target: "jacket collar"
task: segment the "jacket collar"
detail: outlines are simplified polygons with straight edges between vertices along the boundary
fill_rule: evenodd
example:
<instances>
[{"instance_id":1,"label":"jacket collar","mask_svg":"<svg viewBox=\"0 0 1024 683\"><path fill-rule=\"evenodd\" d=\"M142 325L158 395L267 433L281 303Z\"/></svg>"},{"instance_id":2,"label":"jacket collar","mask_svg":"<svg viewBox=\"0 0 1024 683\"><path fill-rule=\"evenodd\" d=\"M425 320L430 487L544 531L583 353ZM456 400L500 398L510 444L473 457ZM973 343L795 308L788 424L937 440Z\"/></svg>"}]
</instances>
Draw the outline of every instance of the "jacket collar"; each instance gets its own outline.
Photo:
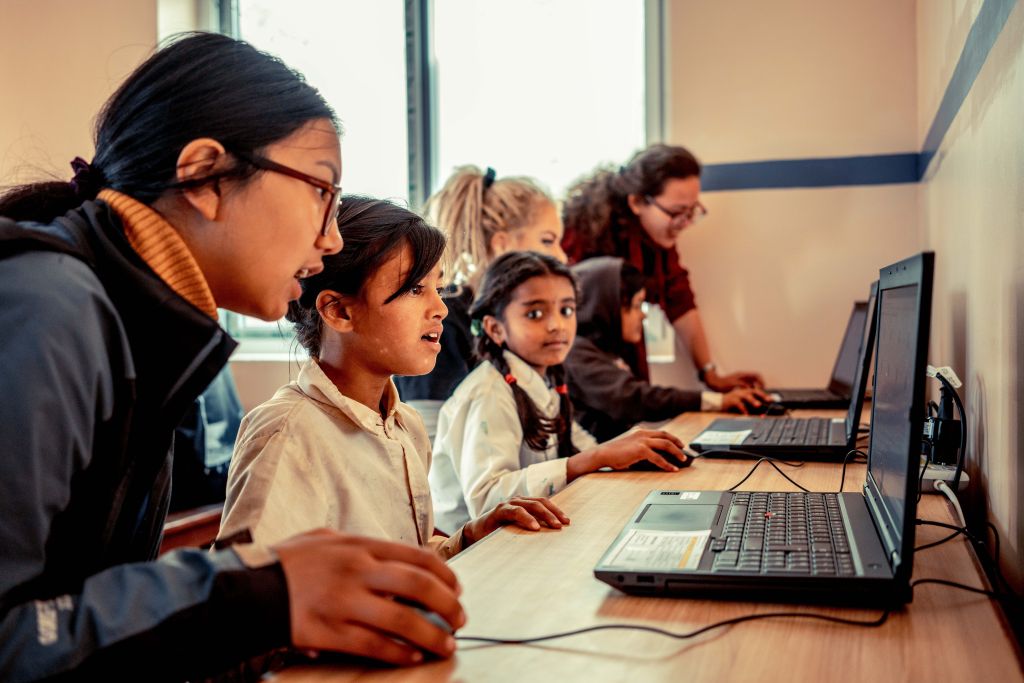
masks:
<instances>
[{"instance_id":1,"label":"jacket collar","mask_svg":"<svg viewBox=\"0 0 1024 683\"><path fill-rule=\"evenodd\" d=\"M364 430L378 436L384 436L385 432L394 429L395 425L403 426L398 408L400 401L398 392L392 379L389 379L385 388L387 413L383 420L380 413L344 395L334 383L324 372L315 358L310 358L300 370L297 383L301 391L310 398L320 403L326 404L336 409Z\"/></svg>"}]
</instances>

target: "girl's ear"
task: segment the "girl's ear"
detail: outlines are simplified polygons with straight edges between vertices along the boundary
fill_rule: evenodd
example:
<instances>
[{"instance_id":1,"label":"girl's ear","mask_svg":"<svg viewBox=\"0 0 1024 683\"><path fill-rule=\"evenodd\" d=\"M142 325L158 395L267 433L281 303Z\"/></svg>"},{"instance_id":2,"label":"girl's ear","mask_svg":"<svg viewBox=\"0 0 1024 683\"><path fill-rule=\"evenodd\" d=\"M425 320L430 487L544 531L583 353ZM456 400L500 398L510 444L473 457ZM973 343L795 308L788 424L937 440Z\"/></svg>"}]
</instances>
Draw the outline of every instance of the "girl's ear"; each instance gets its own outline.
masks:
<instances>
[{"instance_id":1,"label":"girl's ear","mask_svg":"<svg viewBox=\"0 0 1024 683\"><path fill-rule=\"evenodd\" d=\"M200 138L191 141L180 151L176 166L176 179L178 183L185 183L210 176L225 169L230 162L226 150L220 142L211 138ZM220 185L215 181L183 189L181 193L185 200L208 221L216 220L221 200Z\"/></svg>"},{"instance_id":2,"label":"girl's ear","mask_svg":"<svg viewBox=\"0 0 1024 683\"><path fill-rule=\"evenodd\" d=\"M634 194L629 194L627 197L627 202L633 214L639 216L641 209L646 203L640 195Z\"/></svg>"},{"instance_id":3,"label":"girl's ear","mask_svg":"<svg viewBox=\"0 0 1024 683\"><path fill-rule=\"evenodd\" d=\"M318 295L316 301L316 307L325 325L340 333L347 333L353 330L352 310L354 301L352 297L330 290L323 290Z\"/></svg>"},{"instance_id":4,"label":"girl's ear","mask_svg":"<svg viewBox=\"0 0 1024 683\"><path fill-rule=\"evenodd\" d=\"M506 231L498 231L491 235L489 246L492 257L497 257L509 251L509 233Z\"/></svg>"},{"instance_id":5,"label":"girl's ear","mask_svg":"<svg viewBox=\"0 0 1024 683\"><path fill-rule=\"evenodd\" d=\"M500 347L506 342L506 332L505 327L500 320L493 316L485 315L483 319L483 329L485 334L495 343Z\"/></svg>"}]
</instances>

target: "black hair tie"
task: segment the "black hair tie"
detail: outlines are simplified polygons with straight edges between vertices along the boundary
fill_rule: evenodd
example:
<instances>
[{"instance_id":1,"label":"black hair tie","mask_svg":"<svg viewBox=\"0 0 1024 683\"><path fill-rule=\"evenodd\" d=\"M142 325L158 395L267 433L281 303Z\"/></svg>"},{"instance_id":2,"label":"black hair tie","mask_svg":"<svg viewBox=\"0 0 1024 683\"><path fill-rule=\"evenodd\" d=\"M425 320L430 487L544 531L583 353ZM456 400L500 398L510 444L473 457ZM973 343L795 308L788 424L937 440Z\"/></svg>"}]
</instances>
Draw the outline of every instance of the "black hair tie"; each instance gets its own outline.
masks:
<instances>
[{"instance_id":1,"label":"black hair tie","mask_svg":"<svg viewBox=\"0 0 1024 683\"><path fill-rule=\"evenodd\" d=\"M482 190L485 191L489 189L493 184L496 177L496 173L494 169L488 166L483 177L483 183Z\"/></svg>"},{"instance_id":2,"label":"black hair tie","mask_svg":"<svg viewBox=\"0 0 1024 683\"><path fill-rule=\"evenodd\" d=\"M84 199L94 199L107 182L101 170L94 166L80 157L76 157L70 163L74 176L69 182L77 197Z\"/></svg>"}]
</instances>

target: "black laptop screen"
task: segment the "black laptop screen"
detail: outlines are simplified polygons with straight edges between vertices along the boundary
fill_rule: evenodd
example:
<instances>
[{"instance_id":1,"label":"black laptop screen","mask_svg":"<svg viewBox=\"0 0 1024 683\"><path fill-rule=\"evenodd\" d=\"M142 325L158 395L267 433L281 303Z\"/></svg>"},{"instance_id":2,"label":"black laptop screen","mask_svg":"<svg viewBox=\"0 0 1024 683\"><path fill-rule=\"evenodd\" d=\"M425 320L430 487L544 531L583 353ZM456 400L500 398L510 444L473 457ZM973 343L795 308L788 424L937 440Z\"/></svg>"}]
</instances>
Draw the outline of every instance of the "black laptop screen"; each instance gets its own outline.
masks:
<instances>
[{"instance_id":1,"label":"black laptop screen","mask_svg":"<svg viewBox=\"0 0 1024 683\"><path fill-rule=\"evenodd\" d=\"M857 374L860 351L865 339L865 325L867 320L868 306L862 302L857 302L851 314L837 360L829 384L829 390L843 396L849 396L853 393L853 389Z\"/></svg>"},{"instance_id":2,"label":"black laptop screen","mask_svg":"<svg viewBox=\"0 0 1024 683\"><path fill-rule=\"evenodd\" d=\"M848 444L855 444L867 383L869 378L874 340L874 321L876 306L876 292L877 283L873 283L868 303L857 303L858 308L864 310L864 316L861 320L862 329L859 333L860 340L855 361L855 371L851 383L851 399L845 425Z\"/></svg>"},{"instance_id":3,"label":"black laptop screen","mask_svg":"<svg viewBox=\"0 0 1024 683\"><path fill-rule=\"evenodd\" d=\"M908 469L908 445L911 441L912 421L909 414L913 401L916 377L915 358L918 342L918 285L909 285L881 291L878 311L877 346L870 451L869 474L880 494L894 532L900 534L904 524Z\"/></svg>"}]
</instances>

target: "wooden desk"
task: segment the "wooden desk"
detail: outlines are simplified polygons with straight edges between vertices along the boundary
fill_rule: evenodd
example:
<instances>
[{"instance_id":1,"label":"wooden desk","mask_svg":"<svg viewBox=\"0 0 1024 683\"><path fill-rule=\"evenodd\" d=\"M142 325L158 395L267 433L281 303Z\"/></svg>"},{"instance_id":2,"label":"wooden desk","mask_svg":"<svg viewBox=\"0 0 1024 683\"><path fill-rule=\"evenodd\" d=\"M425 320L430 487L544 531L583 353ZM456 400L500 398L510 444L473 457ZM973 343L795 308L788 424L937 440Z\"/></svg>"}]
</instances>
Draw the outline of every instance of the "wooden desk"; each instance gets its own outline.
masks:
<instances>
[{"instance_id":1,"label":"wooden desk","mask_svg":"<svg viewBox=\"0 0 1024 683\"><path fill-rule=\"evenodd\" d=\"M324 681L512 681L516 683L579 681L864 680L1024 681L1016 647L993 602L986 597L938 585L918 586L913 602L876 629L789 619L766 620L725 627L684 642L630 630L598 632L527 646L489 645L461 642L455 658L408 669L371 671L330 665L294 667L279 673L272 679L281 683ZM451 565L464 587L463 602L469 619L461 634L510 638L529 637L605 623L636 623L682 632L741 615L780 610L822 613L862 620L876 618L880 611L628 596L593 578L592 568L646 494L654 488L725 489L739 481L753 465L750 461L701 459L679 473L596 473L579 479L554 498L573 520L564 530L533 533L504 528L452 559ZM958 539L914 555L914 578L935 577L987 588L965 540ZM836 491L841 468L834 464L810 463L786 473L811 490ZM762 465L740 490L797 490L769 467ZM693 436L716 415L687 414L665 427L685 440ZM953 523L943 497L929 495L922 498L917 517ZM917 545L940 538L949 532L935 527L917 527ZM846 490L857 490L864 477L864 465L849 466Z\"/></svg>"}]
</instances>

